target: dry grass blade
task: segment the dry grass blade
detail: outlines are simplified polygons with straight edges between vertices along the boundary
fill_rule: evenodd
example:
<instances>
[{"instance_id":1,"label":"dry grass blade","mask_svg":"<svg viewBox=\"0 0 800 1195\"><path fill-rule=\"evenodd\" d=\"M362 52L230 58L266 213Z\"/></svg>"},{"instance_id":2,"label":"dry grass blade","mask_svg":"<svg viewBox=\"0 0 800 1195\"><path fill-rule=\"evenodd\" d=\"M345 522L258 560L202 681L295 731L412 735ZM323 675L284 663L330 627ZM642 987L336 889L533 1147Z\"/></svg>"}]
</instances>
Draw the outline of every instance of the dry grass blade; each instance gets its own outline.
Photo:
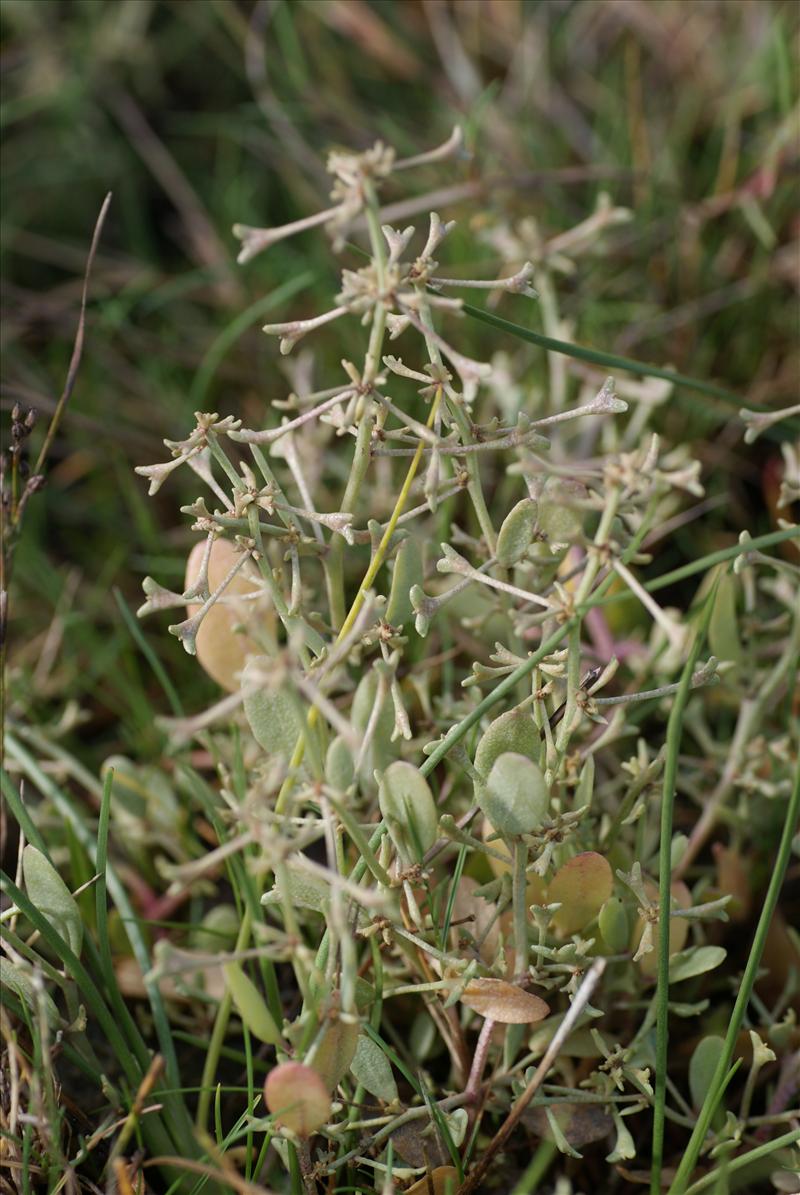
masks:
<instances>
[{"instance_id":1,"label":"dry grass blade","mask_svg":"<svg viewBox=\"0 0 800 1195\"><path fill-rule=\"evenodd\" d=\"M84 341L86 308L89 282L95 256L113 194L109 192L105 198L96 221L85 270L82 291L78 326L65 384L51 419L33 470L34 475L41 474L64 412L73 390L82 356Z\"/></svg>"},{"instance_id":2,"label":"dry grass blade","mask_svg":"<svg viewBox=\"0 0 800 1195\"><path fill-rule=\"evenodd\" d=\"M232 1171L227 1169L223 1171L204 1163L193 1161L180 1157L158 1156L149 1159L142 1164L142 1169L153 1167L162 1167L199 1175L216 1183L222 1184L243 1195L277 1195L274 1191L259 1184L255 1184L245 1180Z\"/></svg>"}]
</instances>

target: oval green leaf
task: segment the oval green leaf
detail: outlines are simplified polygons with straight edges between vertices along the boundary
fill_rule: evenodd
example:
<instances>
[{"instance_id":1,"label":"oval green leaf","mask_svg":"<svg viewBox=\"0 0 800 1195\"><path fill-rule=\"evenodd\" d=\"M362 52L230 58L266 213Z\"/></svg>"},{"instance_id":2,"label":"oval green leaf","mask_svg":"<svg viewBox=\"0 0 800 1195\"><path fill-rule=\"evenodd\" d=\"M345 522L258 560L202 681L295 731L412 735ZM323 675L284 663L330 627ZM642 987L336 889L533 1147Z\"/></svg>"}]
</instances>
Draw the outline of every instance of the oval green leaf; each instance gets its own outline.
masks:
<instances>
[{"instance_id":1,"label":"oval green leaf","mask_svg":"<svg viewBox=\"0 0 800 1195\"><path fill-rule=\"evenodd\" d=\"M239 965L235 963L228 963L223 968L226 985L238 1013L247 1029L260 1040L271 1045L279 1045L282 1039L281 1033L267 1007L263 998L255 986Z\"/></svg>"},{"instance_id":2,"label":"oval green leaf","mask_svg":"<svg viewBox=\"0 0 800 1195\"><path fill-rule=\"evenodd\" d=\"M4 988L16 995L35 1017L38 1011L38 999L33 980L28 973L5 958L0 956L0 989ZM43 992L43 999L45 1014L48 1024L51 1029L57 1028L60 1019L57 1007L49 993Z\"/></svg>"},{"instance_id":3,"label":"oval green leaf","mask_svg":"<svg viewBox=\"0 0 800 1195\"><path fill-rule=\"evenodd\" d=\"M529 712L515 709L501 715L490 724L478 743L474 761L476 770L486 780L495 762L502 754L510 752L525 756L534 761L538 761L541 744L538 731Z\"/></svg>"},{"instance_id":4,"label":"oval green leaf","mask_svg":"<svg viewBox=\"0 0 800 1195\"><path fill-rule=\"evenodd\" d=\"M76 902L66 884L44 854L29 843L24 849L22 862L25 888L31 901L69 946L76 956L80 956L83 938L83 922Z\"/></svg>"},{"instance_id":5,"label":"oval green leaf","mask_svg":"<svg viewBox=\"0 0 800 1195\"><path fill-rule=\"evenodd\" d=\"M538 531L552 547L568 545L580 537L583 525L583 513L577 506L577 499L585 497L585 488L577 483L564 480L556 480L549 483L539 503Z\"/></svg>"},{"instance_id":6,"label":"oval green leaf","mask_svg":"<svg viewBox=\"0 0 800 1195\"><path fill-rule=\"evenodd\" d=\"M263 686L244 697L244 710L254 738L270 758L279 756L287 763L292 755L299 736L303 733L303 722L295 698L288 688L272 689L263 684L263 676L275 665L268 656L257 656L249 659L242 673L242 687L245 691L255 683Z\"/></svg>"},{"instance_id":7,"label":"oval green leaf","mask_svg":"<svg viewBox=\"0 0 800 1195\"><path fill-rule=\"evenodd\" d=\"M410 594L413 586L421 586L424 579L424 572L421 543L416 537L409 537L400 545L395 558L390 593L385 615L385 619L391 626L400 628L410 621L414 613Z\"/></svg>"},{"instance_id":8,"label":"oval green leaf","mask_svg":"<svg viewBox=\"0 0 800 1195\"><path fill-rule=\"evenodd\" d=\"M669 982L674 983L698 976L716 968L723 962L727 954L726 950L722 947L710 945L703 945L678 952L669 959Z\"/></svg>"},{"instance_id":9,"label":"oval green leaf","mask_svg":"<svg viewBox=\"0 0 800 1195\"><path fill-rule=\"evenodd\" d=\"M603 905L600 911L598 921L601 934L604 942L608 949L614 953L620 953L626 950L630 936L630 927L626 907L621 898L612 896Z\"/></svg>"},{"instance_id":10,"label":"oval green leaf","mask_svg":"<svg viewBox=\"0 0 800 1195\"><path fill-rule=\"evenodd\" d=\"M360 1034L357 1041L355 1053L350 1066L350 1070L355 1079L375 1098L386 1103L392 1103L398 1099L398 1091L389 1060L385 1053L373 1039L365 1034Z\"/></svg>"},{"instance_id":11,"label":"oval green leaf","mask_svg":"<svg viewBox=\"0 0 800 1195\"><path fill-rule=\"evenodd\" d=\"M725 1047L724 1039L720 1036L708 1035L699 1042L692 1055L689 1066L689 1085L693 1107L699 1110L703 1105L711 1086L716 1067Z\"/></svg>"},{"instance_id":12,"label":"oval green leaf","mask_svg":"<svg viewBox=\"0 0 800 1195\"><path fill-rule=\"evenodd\" d=\"M708 628L708 641L712 654L722 660L728 660L740 665L745 657L739 633L736 607L737 591L740 583L737 577L725 566L720 566L723 571L719 581L717 593Z\"/></svg>"},{"instance_id":13,"label":"oval green leaf","mask_svg":"<svg viewBox=\"0 0 800 1195\"><path fill-rule=\"evenodd\" d=\"M507 837L512 837L534 832L542 823L547 813L549 802L549 791L543 774L538 765L524 755L507 751L499 756L493 764L487 782L476 786L476 797L481 808L495 830Z\"/></svg>"},{"instance_id":14,"label":"oval green leaf","mask_svg":"<svg viewBox=\"0 0 800 1195\"><path fill-rule=\"evenodd\" d=\"M325 777L328 784L339 793L344 793L353 782L355 776L353 756L347 744L341 736L337 736L331 742L326 753L325 766Z\"/></svg>"},{"instance_id":15,"label":"oval green leaf","mask_svg":"<svg viewBox=\"0 0 800 1195\"><path fill-rule=\"evenodd\" d=\"M405 761L396 761L389 766L381 777L379 787L379 802L381 813L387 825L390 836L400 854L408 863L419 862L438 836L438 817L432 793L428 784L417 768Z\"/></svg>"},{"instance_id":16,"label":"oval green leaf","mask_svg":"<svg viewBox=\"0 0 800 1195\"><path fill-rule=\"evenodd\" d=\"M533 541L537 518L538 508L536 501L530 498L526 498L517 503L503 521L497 538L496 555L498 562L505 567L511 567L522 559Z\"/></svg>"}]
</instances>

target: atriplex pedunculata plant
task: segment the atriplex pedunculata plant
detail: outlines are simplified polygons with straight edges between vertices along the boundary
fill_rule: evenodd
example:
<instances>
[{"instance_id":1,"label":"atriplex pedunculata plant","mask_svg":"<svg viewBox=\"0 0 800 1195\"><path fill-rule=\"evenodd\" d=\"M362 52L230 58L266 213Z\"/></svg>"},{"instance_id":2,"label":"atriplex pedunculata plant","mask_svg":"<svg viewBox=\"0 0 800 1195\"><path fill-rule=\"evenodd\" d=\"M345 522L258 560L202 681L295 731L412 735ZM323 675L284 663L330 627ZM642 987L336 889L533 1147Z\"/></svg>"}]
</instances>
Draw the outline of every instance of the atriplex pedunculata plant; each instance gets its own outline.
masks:
<instances>
[{"instance_id":1,"label":"atriplex pedunculata plant","mask_svg":"<svg viewBox=\"0 0 800 1195\"><path fill-rule=\"evenodd\" d=\"M231 856L242 856L249 874L234 949L222 957L164 951L159 974L222 966L228 993L218 1002L196 1119L205 1130L225 1035L233 1011L276 1055L263 1095L239 1112L235 1140L265 1131L285 1166L315 1192L317 1178L378 1189L404 1179L461 1184L492 1120L498 1132L490 1150L509 1147L510 1130L548 1135L562 1153L592 1139L610 1138L609 1163L649 1157L656 1007L653 988L661 932L669 921L670 979L702 976L717 968L726 952L708 940L735 892L704 876L690 888L684 874L712 827L671 840L672 910L659 910L657 792L665 762L662 713L677 692L691 702L701 758L689 760L681 787L694 797L714 768L713 813L737 827L735 797L743 785L760 786L768 799L787 795L790 741L774 741L771 775L764 779L751 748L773 694L784 692L799 634L790 565L760 554L755 540L722 557L726 610L743 601L751 629L747 644L734 640L736 624L710 616L710 650L679 682L697 619L661 605L638 573L650 545L703 510L700 468L681 445L666 447L647 425L671 387L581 375L577 402L572 375L551 361L546 394L534 385L530 359L496 352L485 362L457 348L464 322L457 288L487 289L492 299L527 306L543 295L545 328L561 335L555 278L628 213L602 200L595 214L549 247L530 220L482 235L514 267L502 277L456 279L439 262L455 223L430 212L424 231L381 223L381 200L402 171L432 166L462 152L458 130L439 149L402 161L381 142L364 153L332 152L333 207L279 229L236 226L243 265L281 238L323 226L351 259L329 311L266 326L286 356L301 339L335 323L365 327L360 354L348 329L348 358L316 389L310 354L298 358L291 393L273 397L262 428L246 428L234 414L201 413L187 438L168 442L170 460L138 469L154 493L181 464L194 470L207 492L184 509L200 536L180 593L147 578L141 614L182 607L186 615L169 629L229 693L209 711L166 724L177 745L198 736L219 763L221 812L232 831L210 858L173 866L175 890L191 888ZM746 670L751 688L728 763L701 709ZM693 1126L692 1093L672 1084L666 1116L685 1135ZM587 1062L579 1076L571 1049L548 1053L549 1074L533 1072L563 1024ZM762 613L787 646L758 655L753 627ZM748 1132L757 1074L748 1085L737 1132ZM596 1113L590 1133L572 1114L588 1103ZM621 625L618 611L625 596L641 608ZM368 261L346 240L367 233ZM694 1015L700 1004L674 1004L674 1017ZM646 717L657 720L658 740L641 731Z\"/></svg>"}]
</instances>

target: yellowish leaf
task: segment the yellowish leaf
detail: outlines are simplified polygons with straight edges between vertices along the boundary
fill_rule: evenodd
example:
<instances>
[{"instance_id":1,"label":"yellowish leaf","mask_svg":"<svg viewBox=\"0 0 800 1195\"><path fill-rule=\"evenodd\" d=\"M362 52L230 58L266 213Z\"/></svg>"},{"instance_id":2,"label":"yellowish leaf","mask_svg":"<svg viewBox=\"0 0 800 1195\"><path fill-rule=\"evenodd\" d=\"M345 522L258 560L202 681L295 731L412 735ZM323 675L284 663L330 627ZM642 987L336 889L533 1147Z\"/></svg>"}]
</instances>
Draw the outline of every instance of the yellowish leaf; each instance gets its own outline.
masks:
<instances>
[{"instance_id":1,"label":"yellowish leaf","mask_svg":"<svg viewBox=\"0 0 800 1195\"><path fill-rule=\"evenodd\" d=\"M440 1166L431 1171L429 1175L424 1176L407 1189L404 1195L454 1195L458 1187L458 1173L453 1166Z\"/></svg>"},{"instance_id":2,"label":"yellowish leaf","mask_svg":"<svg viewBox=\"0 0 800 1195\"><path fill-rule=\"evenodd\" d=\"M532 1024L545 1018L549 1012L549 1006L540 998L518 986L499 979L489 978L481 978L470 981L462 996L462 1003L467 1007L487 1018L506 1024Z\"/></svg>"}]
</instances>

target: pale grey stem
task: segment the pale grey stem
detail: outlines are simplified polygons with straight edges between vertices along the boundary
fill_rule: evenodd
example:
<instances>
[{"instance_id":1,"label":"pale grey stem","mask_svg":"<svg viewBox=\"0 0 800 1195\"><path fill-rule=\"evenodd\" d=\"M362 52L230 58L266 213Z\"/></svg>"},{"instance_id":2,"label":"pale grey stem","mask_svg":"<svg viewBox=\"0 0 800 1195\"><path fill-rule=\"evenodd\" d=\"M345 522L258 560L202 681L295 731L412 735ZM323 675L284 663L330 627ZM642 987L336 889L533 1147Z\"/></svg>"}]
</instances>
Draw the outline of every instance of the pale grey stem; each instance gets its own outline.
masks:
<instances>
[{"instance_id":1,"label":"pale grey stem","mask_svg":"<svg viewBox=\"0 0 800 1195\"><path fill-rule=\"evenodd\" d=\"M417 331L437 346L454 365L463 380L471 379L475 381L491 373L491 366L487 363L482 363L467 357L451 347L433 328L426 325L412 308L400 303L400 309Z\"/></svg>"},{"instance_id":2,"label":"pale grey stem","mask_svg":"<svg viewBox=\"0 0 800 1195\"><path fill-rule=\"evenodd\" d=\"M171 875L182 883L184 887L201 877L214 871L220 864L233 855L242 851L254 841L252 831L247 831L226 842L219 847L206 853L199 859L172 868Z\"/></svg>"},{"instance_id":3,"label":"pale grey stem","mask_svg":"<svg viewBox=\"0 0 800 1195\"><path fill-rule=\"evenodd\" d=\"M673 647L680 648L684 640L685 634L684 629L669 618L654 599L640 584L627 567L619 560L613 560L612 567L645 607L664 632Z\"/></svg>"},{"instance_id":4,"label":"pale grey stem","mask_svg":"<svg viewBox=\"0 0 800 1195\"><path fill-rule=\"evenodd\" d=\"M297 233L320 225L331 219L339 209L335 206L287 224L272 228L259 228L237 223L233 227L233 235L243 243L237 259L238 264L244 264L275 243Z\"/></svg>"},{"instance_id":5,"label":"pale grey stem","mask_svg":"<svg viewBox=\"0 0 800 1195\"><path fill-rule=\"evenodd\" d=\"M156 717L156 725L165 732L177 744L182 744L191 740L198 732L225 718L229 718L242 703L247 693L244 689L228 695L210 708L195 716L184 718Z\"/></svg>"},{"instance_id":6,"label":"pale grey stem","mask_svg":"<svg viewBox=\"0 0 800 1195\"><path fill-rule=\"evenodd\" d=\"M217 589L206 600L194 616L179 624L174 624L168 628L169 632L179 638L188 653L194 655L196 651L195 643L196 637L200 624L207 613L218 600L251 555L250 551L243 551L239 559L234 563Z\"/></svg>"},{"instance_id":7,"label":"pale grey stem","mask_svg":"<svg viewBox=\"0 0 800 1195\"><path fill-rule=\"evenodd\" d=\"M270 335L278 335L293 341L303 336L309 332L337 319L348 312L348 306L341 305L317 316L306 319L264 325L261 330Z\"/></svg>"},{"instance_id":8,"label":"pale grey stem","mask_svg":"<svg viewBox=\"0 0 800 1195\"><path fill-rule=\"evenodd\" d=\"M434 163L452 156L459 151L463 143L463 134L461 128L457 124L446 141L434 149L396 161L393 165L394 171L407 169L421 165Z\"/></svg>"},{"instance_id":9,"label":"pale grey stem","mask_svg":"<svg viewBox=\"0 0 800 1195\"><path fill-rule=\"evenodd\" d=\"M428 281L429 285L436 287L446 286L494 290L505 290L513 293L517 292L524 293L531 297L535 297L535 292L528 285L529 280L533 273L533 265L527 261L520 270L508 277L488 280L435 277L430 277Z\"/></svg>"},{"instance_id":10,"label":"pale grey stem","mask_svg":"<svg viewBox=\"0 0 800 1195\"><path fill-rule=\"evenodd\" d=\"M346 742L351 752L355 752L360 746L359 740L349 721L345 719L338 709L322 692L317 686L301 674L297 673L293 677L294 682L311 704L317 708L337 734Z\"/></svg>"},{"instance_id":11,"label":"pale grey stem","mask_svg":"<svg viewBox=\"0 0 800 1195\"><path fill-rule=\"evenodd\" d=\"M228 437L238 442L253 443L273 443L289 433L303 426L310 421L317 418L331 409L352 397L354 391L351 387L335 394L315 407L306 410L294 419L276 428L259 431L244 429L229 432Z\"/></svg>"},{"instance_id":12,"label":"pale grey stem","mask_svg":"<svg viewBox=\"0 0 800 1195\"><path fill-rule=\"evenodd\" d=\"M313 505L313 500L303 472L293 435L286 436L281 448L282 453L300 493L300 497L306 508L311 509ZM318 543L324 544L325 540L320 525L312 522L312 531Z\"/></svg>"},{"instance_id":13,"label":"pale grey stem","mask_svg":"<svg viewBox=\"0 0 800 1195\"><path fill-rule=\"evenodd\" d=\"M546 599L517 587L484 574L471 566L465 561L464 567L457 570L469 580L477 581L490 587L517 597L525 601L539 605L548 610L553 610L553 604ZM497 561L493 558L480 568L488 567Z\"/></svg>"},{"instance_id":14,"label":"pale grey stem","mask_svg":"<svg viewBox=\"0 0 800 1195\"><path fill-rule=\"evenodd\" d=\"M187 458L187 464L212 491L221 502L226 510L230 511L234 510L234 504L213 476L210 461L210 449Z\"/></svg>"},{"instance_id":15,"label":"pale grey stem","mask_svg":"<svg viewBox=\"0 0 800 1195\"><path fill-rule=\"evenodd\" d=\"M678 682L650 690L646 690L606 698L592 697L592 704L605 707L666 696L676 693L680 686ZM716 680L714 658L694 673L691 682L691 688L697 688Z\"/></svg>"},{"instance_id":16,"label":"pale grey stem","mask_svg":"<svg viewBox=\"0 0 800 1195\"><path fill-rule=\"evenodd\" d=\"M525 445L529 441L539 437L537 432L532 428L521 431L516 429L507 435L491 440L465 444L449 445L441 442L432 447L423 449L423 454L428 455L434 452L442 456L462 456L473 453L501 450ZM393 449L377 448L373 450L373 456L403 457L415 455L416 449L412 448L404 449Z\"/></svg>"},{"instance_id":17,"label":"pale grey stem","mask_svg":"<svg viewBox=\"0 0 800 1195\"><path fill-rule=\"evenodd\" d=\"M429 849L423 858L423 866L426 867L448 846L453 844L453 839L446 837L437 840ZM466 829L476 816L480 810L479 806L475 805L457 820L455 824L461 830Z\"/></svg>"},{"instance_id":18,"label":"pale grey stem","mask_svg":"<svg viewBox=\"0 0 800 1195\"><path fill-rule=\"evenodd\" d=\"M373 389L373 395L383 406L393 414L409 429L416 433L417 437L434 446L438 445L438 438L434 432L424 424L414 419L395 405L387 396Z\"/></svg>"},{"instance_id":19,"label":"pale grey stem","mask_svg":"<svg viewBox=\"0 0 800 1195\"><path fill-rule=\"evenodd\" d=\"M299 555L295 544L291 544L289 550L291 569L291 576L290 599L288 613L295 616L300 613L302 590L299 561Z\"/></svg>"}]
</instances>

